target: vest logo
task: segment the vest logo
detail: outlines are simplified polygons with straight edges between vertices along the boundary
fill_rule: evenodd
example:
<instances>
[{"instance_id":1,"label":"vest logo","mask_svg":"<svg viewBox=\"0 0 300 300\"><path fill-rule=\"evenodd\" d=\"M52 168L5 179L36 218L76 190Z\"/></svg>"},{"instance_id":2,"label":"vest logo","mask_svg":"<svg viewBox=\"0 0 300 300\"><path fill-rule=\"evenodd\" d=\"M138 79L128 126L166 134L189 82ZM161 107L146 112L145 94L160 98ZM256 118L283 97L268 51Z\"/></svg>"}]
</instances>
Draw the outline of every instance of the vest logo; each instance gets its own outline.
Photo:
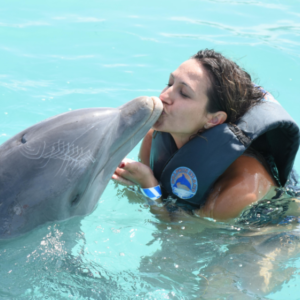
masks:
<instances>
[{"instance_id":1,"label":"vest logo","mask_svg":"<svg viewBox=\"0 0 300 300\"><path fill-rule=\"evenodd\" d=\"M171 185L173 193L177 196L182 199L189 199L193 197L196 193L198 188L198 185L196 176L192 170L186 167L180 167L176 169L172 172L171 179Z\"/></svg>"}]
</instances>

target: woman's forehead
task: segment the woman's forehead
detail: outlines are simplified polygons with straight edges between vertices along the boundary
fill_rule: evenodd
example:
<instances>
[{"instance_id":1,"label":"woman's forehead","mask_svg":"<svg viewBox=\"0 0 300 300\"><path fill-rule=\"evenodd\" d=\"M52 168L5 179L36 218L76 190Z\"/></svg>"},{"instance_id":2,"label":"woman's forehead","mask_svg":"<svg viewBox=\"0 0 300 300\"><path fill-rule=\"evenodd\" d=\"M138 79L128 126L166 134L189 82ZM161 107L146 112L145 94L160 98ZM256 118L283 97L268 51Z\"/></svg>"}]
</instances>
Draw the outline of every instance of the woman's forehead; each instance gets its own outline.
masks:
<instances>
[{"instance_id":1,"label":"woman's forehead","mask_svg":"<svg viewBox=\"0 0 300 300\"><path fill-rule=\"evenodd\" d=\"M176 70L172 73L174 77L179 79L179 80L184 82L189 85L193 85L195 89L197 86L201 89L204 85L206 88L209 84L209 80L206 74L205 70L201 64L201 63L194 59L189 59L181 64Z\"/></svg>"}]
</instances>

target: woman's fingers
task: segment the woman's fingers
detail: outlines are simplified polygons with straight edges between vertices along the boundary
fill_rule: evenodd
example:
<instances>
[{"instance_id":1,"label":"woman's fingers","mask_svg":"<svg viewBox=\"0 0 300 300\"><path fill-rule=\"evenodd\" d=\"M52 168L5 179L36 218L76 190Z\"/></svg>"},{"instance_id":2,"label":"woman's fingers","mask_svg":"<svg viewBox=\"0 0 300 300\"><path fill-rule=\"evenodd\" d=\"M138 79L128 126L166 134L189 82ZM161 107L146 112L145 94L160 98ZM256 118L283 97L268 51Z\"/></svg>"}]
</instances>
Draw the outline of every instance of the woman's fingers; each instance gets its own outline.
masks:
<instances>
[{"instance_id":1,"label":"woman's fingers","mask_svg":"<svg viewBox=\"0 0 300 300\"><path fill-rule=\"evenodd\" d=\"M129 176L129 172L123 168L119 168L119 167L115 170L115 174L116 174L122 177L127 177Z\"/></svg>"},{"instance_id":2,"label":"woman's fingers","mask_svg":"<svg viewBox=\"0 0 300 300\"><path fill-rule=\"evenodd\" d=\"M135 183L135 184L139 184L138 177L135 173L136 172L132 171L132 167L131 166L126 169L125 168L127 167L121 168L117 168L115 172L116 176L117 174L118 176Z\"/></svg>"},{"instance_id":3,"label":"woman's fingers","mask_svg":"<svg viewBox=\"0 0 300 300\"><path fill-rule=\"evenodd\" d=\"M136 185L135 183L118 175L114 173L112 176L112 179L116 182L123 185L128 186Z\"/></svg>"},{"instance_id":4,"label":"woman's fingers","mask_svg":"<svg viewBox=\"0 0 300 300\"><path fill-rule=\"evenodd\" d=\"M133 160L128 158L125 158L121 161L124 162L126 165L126 163L137 162Z\"/></svg>"},{"instance_id":5,"label":"woman's fingers","mask_svg":"<svg viewBox=\"0 0 300 300\"><path fill-rule=\"evenodd\" d=\"M129 165L131 164L129 163L133 163L136 161L126 158L124 158L120 163L118 167L121 168L123 168Z\"/></svg>"},{"instance_id":6,"label":"woman's fingers","mask_svg":"<svg viewBox=\"0 0 300 300\"><path fill-rule=\"evenodd\" d=\"M116 168L115 174L124 179L139 185L143 186L147 185L151 185L154 178L152 170L147 166L139 162L134 161L130 159L125 158L125 160L124 158L117 169ZM151 180L151 184L150 183Z\"/></svg>"},{"instance_id":7,"label":"woman's fingers","mask_svg":"<svg viewBox=\"0 0 300 300\"><path fill-rule=\"evenodd\" d=\"M130 172L130 171L134 171L139 163L130 159L125 159L120 163L119 167L120 169L127 170Z\"/></svg>"}]
</instances>

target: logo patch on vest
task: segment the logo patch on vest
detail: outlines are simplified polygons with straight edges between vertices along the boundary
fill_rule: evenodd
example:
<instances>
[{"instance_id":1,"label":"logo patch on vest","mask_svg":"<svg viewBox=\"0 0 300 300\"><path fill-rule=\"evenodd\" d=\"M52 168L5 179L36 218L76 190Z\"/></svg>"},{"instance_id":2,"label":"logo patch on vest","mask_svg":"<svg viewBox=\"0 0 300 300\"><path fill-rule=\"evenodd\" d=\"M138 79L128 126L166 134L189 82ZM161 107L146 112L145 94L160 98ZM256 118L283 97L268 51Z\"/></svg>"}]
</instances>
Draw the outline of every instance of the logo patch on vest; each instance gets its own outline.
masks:
<instances>
[{"instance_id":1,"label":"logo patch on vest","mask_svg":"<svg viewBox=\"0 0 300 300\"><path fill-rule=\"evenodd\" d=\"M189 199L193 197L196 193L198 188L198 185L196 176L192 170L186 167L180 167L176 169L172 172L171 179L171 185L173 193L177 196L182 199Z\"/></svg>"}]
</instances>

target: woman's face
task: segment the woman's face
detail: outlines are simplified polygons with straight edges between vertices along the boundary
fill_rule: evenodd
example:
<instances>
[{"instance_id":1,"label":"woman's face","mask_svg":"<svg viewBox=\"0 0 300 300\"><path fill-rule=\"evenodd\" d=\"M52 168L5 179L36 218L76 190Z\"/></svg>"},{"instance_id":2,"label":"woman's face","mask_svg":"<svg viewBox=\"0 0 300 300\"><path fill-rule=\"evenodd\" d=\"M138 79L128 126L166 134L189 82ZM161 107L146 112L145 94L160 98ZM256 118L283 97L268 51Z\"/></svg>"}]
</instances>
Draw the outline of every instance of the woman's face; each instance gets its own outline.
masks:
<instances>
[{"instance_id":1,"label":"woman's face","mask_svg":"<svg viewBox=\"0 0 300 300\"><path fill-rule=\"evenodd\" d=\"M203 67L196 59L189 59L180 65L174 72L170 74L168 85L161 93L159 97L163 103L164 109L162 115L153 127L156 131L170 132L173 136L184 137L189 137L194 134L203 129L208 119L208 114L206 111L207 101L208 103L207 91L210 83Z\"/></svg>"}]
</instances>

